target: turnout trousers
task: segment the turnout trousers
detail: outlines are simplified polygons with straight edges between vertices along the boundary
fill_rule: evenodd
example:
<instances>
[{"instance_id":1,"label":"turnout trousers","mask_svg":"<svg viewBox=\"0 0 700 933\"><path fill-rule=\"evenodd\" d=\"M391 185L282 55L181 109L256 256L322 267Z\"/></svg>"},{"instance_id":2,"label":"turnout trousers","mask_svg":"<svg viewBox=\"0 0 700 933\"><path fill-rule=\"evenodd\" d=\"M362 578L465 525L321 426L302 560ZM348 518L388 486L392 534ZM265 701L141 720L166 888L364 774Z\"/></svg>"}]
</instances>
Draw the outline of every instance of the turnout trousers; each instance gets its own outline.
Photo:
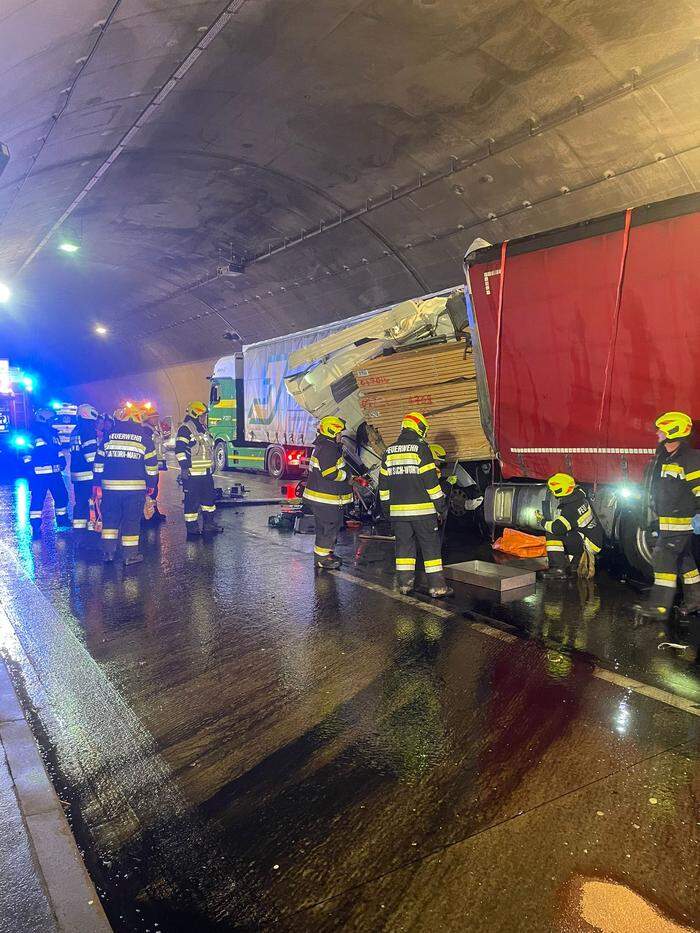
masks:
<instances>
[{"instance_id":1,"label":"turnout trousers","mask_svg":"<svg viewBox=\"0 0 700 933\"><path fill-rule=\"evenodd\" d=\"M214 480L212 473L202 476L190 476L183 481L184 497L184 517L188 531L199 531L199 514L202 513L204 527L214 522L216 509Z\"/></svg>"},{"instance_id":2,"label":"turnout trousers","mask_svg":"<svg viewBox=\"0 0 700 933\"><path fill-rule=\"evenodd\" d=\"M441 542L437 519L437 515L392 521L395 538L395 561L398 586L413 586L415 578L417 551L420 550L430 589L444 587L445 583L441 553Z\"/></svg>"},{"instance_id":3,"label":"turnout trousers","mask_svg":"<svg viewBox=\"0 0 700 933\"><path fill-rule=\"evenodd\" d=\"M74 499L74 503L72 527L76 531L86 531L87 529L90 516L90 499L92 498L93 480L87 481L77 481L73 483Z\"/></svg>"},{"instance_id":4,"label":"turnout trousers","mask_svg":"<svg viewBox=\"0 0 700 933\"><path fill-rule=\"evenodd\" d=\"M550 568L566 568L570 567L573 572L577 569L585 548L595 555L601 551L603 540L603 532L599 525L589 532L588 529L574 529L562 535L551 533L546 533L546 549Z\"/></svg>"},{"instance_id":5,"label":"turnout trousers","mask_svg":"<svg viewBox=\"0 0 700 933\"><path fill-rule=\"evenodd\" d=\"M315 523L315 537L314 554L316 558L328 557L333 551L338 534L343 526L344 514L344 506L314 502L309 502Z\"/></svg>"},{"instance_id":6,"label":"turnout trousers","mask_svg":"<svg viewBox=\"0 0 700 933\"><path fill-rule=\"evenodd\" d=\"M42 513L46 497L49 493L53 499L56 518L59 525L65 525L68 521L68 492L61 472L42 475L33 475L30 480L30 522L33 530L37 532L41 527Z\"/></svg>"},{"instance_id":7,"label":"turnout trousers","mask_svg":"<svg viewBox=\"0 0 700 933\"><path fill-rule=\"evenodd\" d=\"M654 572L654 583L648 595L648 605L668 612L672 607L676 592L678 576L683 577L684 601L688 609L700 609L700 574L693 555L692 544L693 534L689 532L674 532L660 531L658 539L652 553L652 564Z\"/></svg>"},{"instance_id":8,"label":"turnout trousers","mask_svg":"<svg viewBox=\"0 0 700 933\"><path fill-rule=\"evenodd\" d=\"M113 557L116 551L120 539L123 549L130 549L129 553L134 553L139 547L141 521L146 490L117 490L103 489L102 502L102 515L103 525L101 534L103 550L106 555Z\"/></svg>"}]
</instances>

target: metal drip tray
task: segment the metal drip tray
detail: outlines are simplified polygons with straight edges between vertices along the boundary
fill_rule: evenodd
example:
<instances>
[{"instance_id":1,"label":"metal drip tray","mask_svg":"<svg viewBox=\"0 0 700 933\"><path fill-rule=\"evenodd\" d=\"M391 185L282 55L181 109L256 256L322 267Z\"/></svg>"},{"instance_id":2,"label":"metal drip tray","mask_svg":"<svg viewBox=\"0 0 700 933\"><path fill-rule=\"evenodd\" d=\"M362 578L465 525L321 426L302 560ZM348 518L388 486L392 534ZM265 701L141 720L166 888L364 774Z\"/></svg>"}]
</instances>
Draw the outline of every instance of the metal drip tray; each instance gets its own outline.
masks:
<instances>
[{"instance_id":1,"label":"metal drip tray","mask_svg":"<svg viewBox=\"0 0 700 933\"><path fill-rule=\"evenodd\" d=\"M483 587L495 591L502 592L534 585L536 581L536 575L534 571L525 571L511 566L499 565L478 560L472 560L448 565L444 568L445 575L448 579L467 584Z\"/></svg>"}]
</instances>

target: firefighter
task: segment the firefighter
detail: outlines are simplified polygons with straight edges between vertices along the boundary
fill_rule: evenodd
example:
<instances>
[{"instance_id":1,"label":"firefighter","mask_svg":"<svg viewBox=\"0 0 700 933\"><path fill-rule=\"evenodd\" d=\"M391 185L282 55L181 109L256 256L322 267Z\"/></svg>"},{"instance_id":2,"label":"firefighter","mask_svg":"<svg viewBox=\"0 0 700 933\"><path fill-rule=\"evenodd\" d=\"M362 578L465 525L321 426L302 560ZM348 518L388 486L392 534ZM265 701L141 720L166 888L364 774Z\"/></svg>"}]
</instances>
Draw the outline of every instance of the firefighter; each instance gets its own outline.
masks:
<instances>
[{"instance_id":1,"label":"firefighter","mask_svg":"<svg viewBox=\"0 0 700 933\"><path fill-rule=\"evenodd\" d=\"M438 524L446 507L446 498L441 487L437 468L425 439L429 426L427 419L420 412L411 412L403 418L401 432L396 442L387 448L380 468L379 489L382 507L392 521L396 542L396 567L399 590L405 595L414 589L417 547L422 554L424 566L429 582L429 593L434 599L451 595L453 591L445 583L441 554L441 544Z\"/></svg>"},{"instance_id":2,"label":"firefighter","mask_svg":"<svg viewBox=\"0 0 700 933\"><path fill-rule=\"evenodd\" d=\"M144 558L139 552L140 527L146 493L157 473L156 453L150 433L141 424L141 414L135 407L129 408L125 407L114 411L114 423L100 445L95 461L94 472L102 487L102 532L103 558L106 563L114 561L120 537L124 566L140 563Z\"/></svg>"},{"instance_id":3,"label":"firefighter","mask_svg":"<svg viewBox=\"0 0 700 933\"><path fill-rule=\"evenodd\" d=\"M346 427L345 420L335 416L327 416L320 420L309 463L309 474L303 497L314 515L316 533L314 551L316 567L323 569L338 569L341 565L341 560L335 556L334 551L337 536L343 525L344 509L353 499L340 438Z\"/></svg>"},{"instance_id":4,"label":"firefighter","mask_svg":"<svg viewBox=\"0 0 700 933\"><path fill-rule=\"evenodd\" d=\"M176 457L180 466L182 483L184 491L184 515L188 537L195 537L222 532L224 528L217 524L215 519L216 507L213 475L214 459L214 441L206 426L207 407L202 401L194 401L187 406L185 419L178 429L175 448ZM200 510L203 517L202 527L200 531L199 518Z\"/></svg>"},{"instance_id":5,"label":"firefighter","mask_svg":"<svg viewBox=\"0 0 700 933\"><path fill-rule=\"evenodd\" d=\"M574 477L565 473L556 473L547 480L547 485L555 500L556 512L551 520L546 520L540 511L535 514L546 534L546 546L549 565L546 576L563 577L572 572L589 580L595 575L595 555L601 551L603 542L603 531L593 507L584 490L576 484Z\"/></svg>"},{"instance_id":6,"label":"firefighter","mask_svg":"<svg viewBox=\"0 0 700 933\"><path fill-rule=\"evenodd\" d=\"M68 515L68 494L62 473L66 466L65 456L61 448L61 441L52 424L53 414L49 409L38 409L35 414L34 438L31 450L23 459L29 469L30 501L30 522L34 539L40 537L43 507L47 494L52 496L58 528L66 528L70 526Z\"/></svg>"},{"instance_id":7,"label":"firefighter","mask_svg":"<svg viewBox=\"0 0 700 933\"><path fill-rule=\"evenodd\" d=\"M77 413L77 423L70 440L70 470L74 493L73 528L78 546L86 544L88 539L88 524L90 513L90 503L94 481L94 463L98 447L96 427L99 414L92 405L86 403L78 406Z\"/></svg>"},{"instance_id":8,"label":"firefighter","mask_svg":"<svg viewBox=\"0 0 700 933\"><path fill-rule=\"evenodd\" d=\"M659 445L654 463L651 488L653 507L658 518L659 535L651 557L655 578L645 605L639 610L642 616L653 619L667 618L673 605L678 576L682 576L684 601L680 613L686 615L700 611L700 574L693 555L693 534L700 534L700 452L691 447L688 440L692 430L692 419L684 413L672 411L660 416L655 423Z\"/></svg>"},{"instance_id":9,"label":"firefighter","mask_svg":"<svg viewBox=\"0 0 700 933\"><path fill-rule=\"evenodd\" d=\"M442 445L433 442L429 446L436 467L442 490L447 500L449 500L451 489L457 484L458 480L456 472L446 473L447 459L447 455L445 449Z\"/></svg>"},{"instance_id":10,"label":"firefighter","mask_svg":"<svg viewBox=\"0 0 700 933\"><path fill-rule=\"evenodd\" d=\"M159 509L158 497L159 491L159 473L167 470L167 465L165 460L163 431L162 431L158 412L151 402L145 402L142 407L144 421L144 425L151 433L157 457L158 470L149 497L153 504L153 514L146 520L152 524L158 524L166 521L166 517Z\"/></svg>"}]
</instances>

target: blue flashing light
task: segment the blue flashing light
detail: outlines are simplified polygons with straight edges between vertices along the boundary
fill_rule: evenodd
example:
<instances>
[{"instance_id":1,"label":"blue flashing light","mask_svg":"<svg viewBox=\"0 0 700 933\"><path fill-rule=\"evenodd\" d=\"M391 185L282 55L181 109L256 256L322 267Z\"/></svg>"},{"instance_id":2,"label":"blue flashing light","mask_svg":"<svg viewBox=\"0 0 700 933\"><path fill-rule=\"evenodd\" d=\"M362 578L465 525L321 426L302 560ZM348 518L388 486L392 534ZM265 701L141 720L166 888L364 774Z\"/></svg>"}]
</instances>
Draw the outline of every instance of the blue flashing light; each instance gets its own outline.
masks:
<instances>
[{"instance_id":1,"label":"blue flashing light","mask_svg":"<svg viewBox=\"0 0 700 933\"><path fill-rule=\"evenodd\" d=\"M49 404L50 408L54 410L54 411L58 411L62 406L61 402L56 400L52 400Z\"/></svg>"},{"instance_id":2,"label":"blue flashing light","mask_svg":"<svg viewBox=\"0 0 700 933\"><path fill-rule=\"evenodd\" d=\"M22 434L14 434L11 439L11 443L15 448L22 449L29 447L29 439L26 435Z\"/></svg>"},{"instance_id":3,"label":"blue flashing light","mask_svg":"<svg viewBox=\"0 0 700 933\"><path fill-rule=\"evenodd\" d=\"M32 392L34 388L34 381L32 377L24 375L21 380L23 387L26 392Z\"/></svg>"}]
</instances>

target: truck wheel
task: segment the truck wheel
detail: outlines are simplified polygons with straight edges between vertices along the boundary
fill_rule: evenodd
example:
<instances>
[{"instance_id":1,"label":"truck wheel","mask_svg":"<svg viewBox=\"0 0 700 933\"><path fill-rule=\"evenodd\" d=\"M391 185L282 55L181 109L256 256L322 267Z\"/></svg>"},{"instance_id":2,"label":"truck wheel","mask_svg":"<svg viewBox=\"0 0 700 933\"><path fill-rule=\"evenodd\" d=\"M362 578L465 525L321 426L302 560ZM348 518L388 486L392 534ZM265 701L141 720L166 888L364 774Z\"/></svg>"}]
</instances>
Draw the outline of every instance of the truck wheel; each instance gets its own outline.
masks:
<instances>
[{"instance_id":1,"label":"truck wheel","mask_svg":"<svg viewBox=\"0 0 700 933\"><path fill-rule=\"evenodd\" d=\"M219 441L215 443L214 454L214 463L216 472L225 472L228 468L228 463L227 446L225 441Z\"/></svg>"},{"instance_id":2,"label":"truck wheel","mask_svg":"<svg viewBox=\"0 0 700 933\"><path fill-rule=\"evenodd\" d=\"M269 475L276 479L280 479L285 476L286 468L286 455L284 449L279 446L274 446L268 449L266 464L266 469Z\"/></svg>"},{"instance_id":3,"label":"truck wheel","mask_svg":"<svg viewBox=\"0 0 700 933\"><path fill-rule=\"evenodd\" d=\"M641 574L647 582L653 582L653 572L650 560L654 540L646 530L642 529L636 516L631 512L622 512L619 518L618 535L621 550L630 566Z\"/></svg>"}]
</instances>

